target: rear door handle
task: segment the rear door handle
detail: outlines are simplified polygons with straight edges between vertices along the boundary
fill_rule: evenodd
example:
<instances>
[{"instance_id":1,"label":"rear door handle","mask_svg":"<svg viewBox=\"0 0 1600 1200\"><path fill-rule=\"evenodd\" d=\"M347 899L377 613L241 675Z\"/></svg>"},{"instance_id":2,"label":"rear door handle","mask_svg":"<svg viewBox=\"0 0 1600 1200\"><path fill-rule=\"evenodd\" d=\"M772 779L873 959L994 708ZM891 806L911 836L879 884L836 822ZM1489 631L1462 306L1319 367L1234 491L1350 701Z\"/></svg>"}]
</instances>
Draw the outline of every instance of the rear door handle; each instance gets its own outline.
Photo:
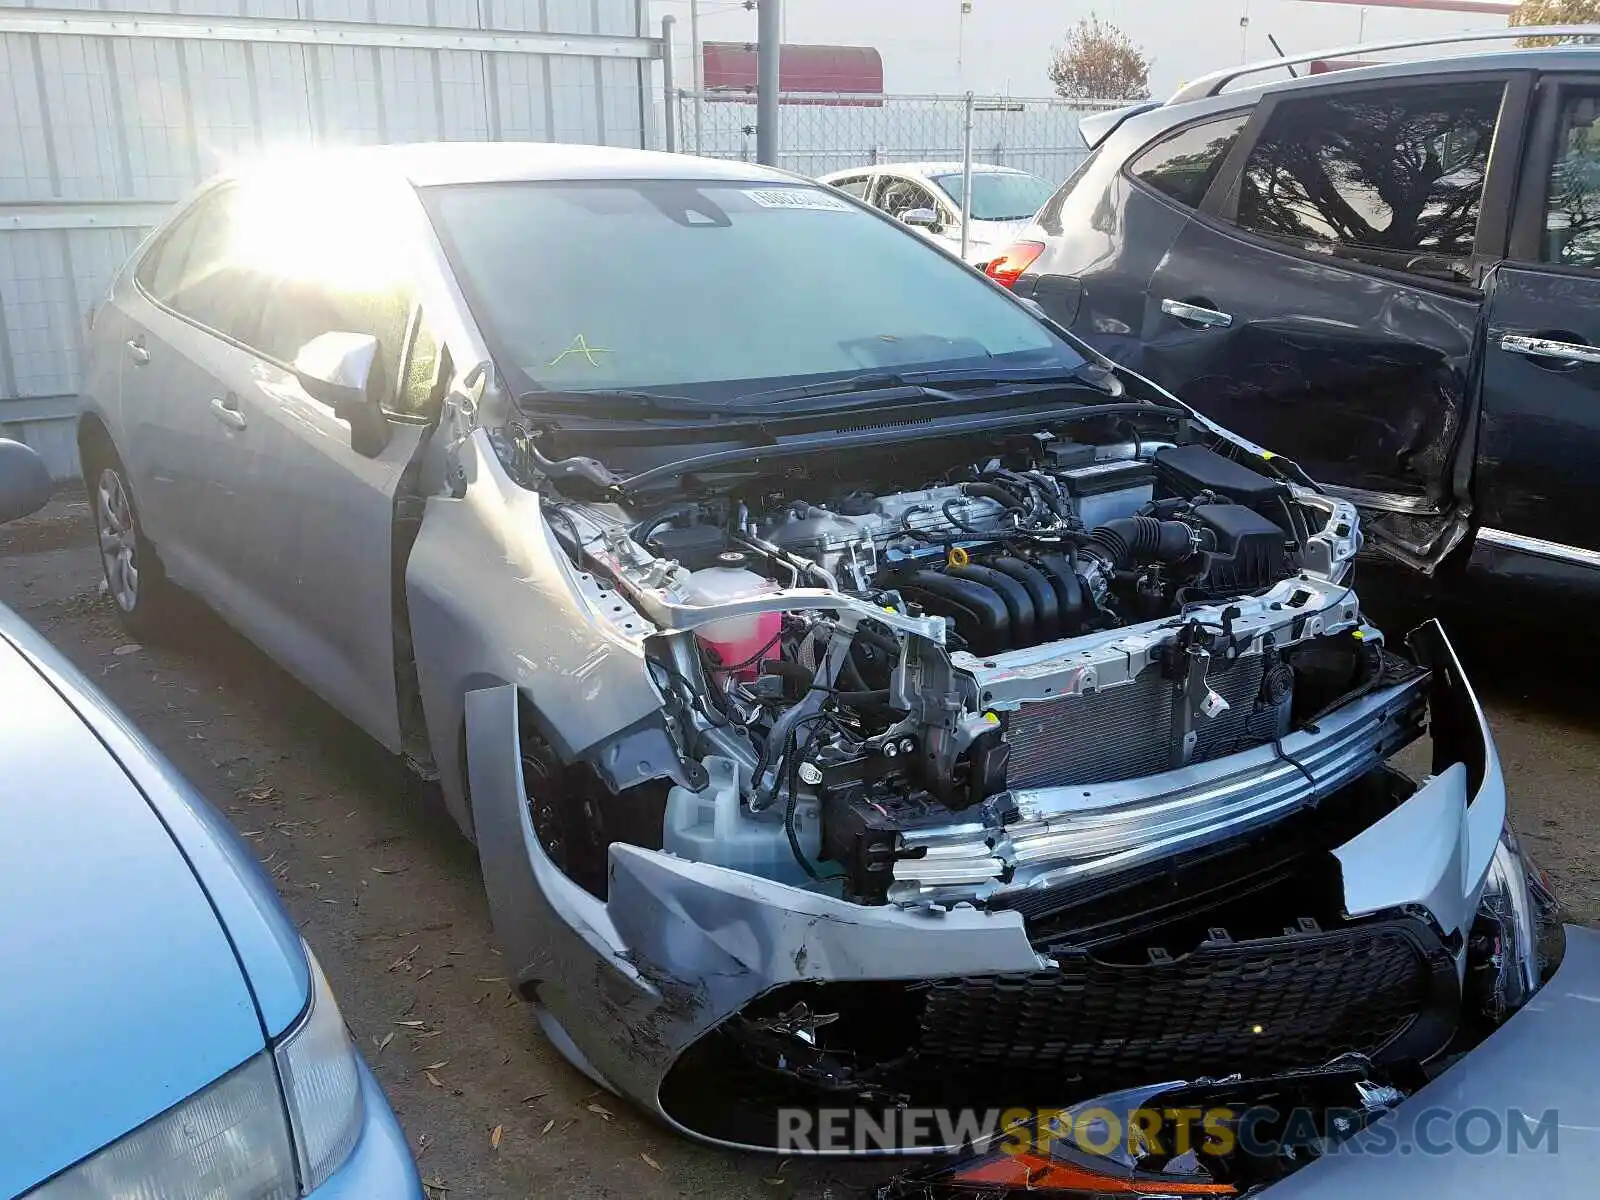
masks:
<instances>
[{"instance_id":1,"label":"rear door handle","mask_svg":"<svg viewBox=\"0 0 1600 1200\"><path fill-rule=\"evenodd\" d=\"M1164 313L1190 325L1209 328L1230 328L1233 322L1233 315L1210 308L1170 298L1161 301L1161 308Z\"/></svg>"},{"instance_id":2,"label":"rear door handle","mask_svg":"<svg viewBox=\"0 0 1600 1200\"><path fill-rule=\"evenodd\" d=\"M225 425L234 430L244 430L247 425L246 417L238 408L237 398L231 393L225 397L213 398L210 402L210 408L213 415Z\"/></svg>"},{"instance_id":3,"label":"rear door handle","mask_svg":"<svg viewBox=\"0 0 1600 1200\"><path fill-rule=\"evenodd\" d=\"M142 336L126 341L125 347L135 366L143 366L148 364L151 360L150 352L145 348Z\"/></svg>"},{"instance_id":4,"label":"rear door handle","mask_svg":"<svg viewBox=\"0 0 1600 1200\"><path fill-rule=\"evenodd\" d=\"M1600 364L1600 347L1533 336L1508 334L1501 337L1500 346L1501 350L1533 358L1568 363L1581 363Z\"/></svg>"}]
</instances>

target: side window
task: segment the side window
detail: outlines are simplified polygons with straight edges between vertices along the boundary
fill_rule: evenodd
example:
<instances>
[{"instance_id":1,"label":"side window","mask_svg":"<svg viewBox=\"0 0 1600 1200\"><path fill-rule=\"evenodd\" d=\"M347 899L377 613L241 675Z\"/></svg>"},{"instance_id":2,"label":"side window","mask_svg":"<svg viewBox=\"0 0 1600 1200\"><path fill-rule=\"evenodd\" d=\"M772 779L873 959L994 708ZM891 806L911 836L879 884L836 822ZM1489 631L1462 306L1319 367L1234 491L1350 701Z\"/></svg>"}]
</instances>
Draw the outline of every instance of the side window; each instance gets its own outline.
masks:
<instances>
[{"instance_id":1,"label":"side window","mask_svg":"<svg viewBox=\"0 0 1600 1200\"><path fill-rule=\"evenodd\" d=\"M1223 163L1250 117L1250 112L1242 112L1185 128L1170 134L1145 150L1127 168L1132 176L1153 189L1189 208L1199 208Z\"/></svg>"},{"instance_id":2,"label":"side window","mask_svg":"<svg viewBox=\"0 0 1600 1200\"><path fill-rule=\"evenodd\" d=\"M416 299L407 264L410 229L405 220L402 194L353 180L341 180L337 189L266 180L240 188L237 242L268 279L257 304L260 315L248 340L260 354L279 363L292 364L305 344L324 333L339 331L373 335L379 343L374 382L377 394L392 404L400 388L399 374Z\"/></svg>"},{"instance_id":3,"label":"side window","mask_svg":"<svg viewBox=\"0 0 1600 1200\"><path fill-rule=\"evenodd\" d=\"M149 253L135 274L140 284L159 302L206 327L231 336L239 336L258 300L263 277L239 258L234 238L237 194L233 188L223 188L199 201Z\"/></svg>"},{"instance_id":4,"label":"side window","mask_svg":"<svg viewBox=\"0 0 1600 1200\"><path fill-rule=\"evenodd\" d=\"M862 175L837 180L831 185L835 188L857 198L864 199L870 179L870 175Z\"/></svg>"},{"instance_id":5,"label":"side window","mask_svg":"<svg viewBox=\"0 0 1600 1200\"><path fill-rule=\"evenodd\" d=\"M1505 88L1500 81L1408 87L1292 99L1279 104L1245 165L1241 188L1238 223L1250 231L1315 252L1432 277L1468 278L1490 152Z\"/></svg>"},{"instance_id":6,"label":"side window","mask_svg":"<svg viewBox=\"0 0 1600 1200\"><path fill-rule=\"evenodd\" d=\"M1600 266L1600 95L1574 96L1566 101L1559 129L1545 211L1544 260L1553 264L1591 268Z\"/></svg>"},{"instance_id":7,"label":"side window","mask_svg":"<svg viewBox=\"0 0 1600 1200\"><path fill-rule=\"evenodd\" d=\"M895 178L884 178L876 205L890 215L898 218L905 212L917 209L930 209L938 213L939 206L932 193L914 181Z\"/></svg>"}]
</instances>

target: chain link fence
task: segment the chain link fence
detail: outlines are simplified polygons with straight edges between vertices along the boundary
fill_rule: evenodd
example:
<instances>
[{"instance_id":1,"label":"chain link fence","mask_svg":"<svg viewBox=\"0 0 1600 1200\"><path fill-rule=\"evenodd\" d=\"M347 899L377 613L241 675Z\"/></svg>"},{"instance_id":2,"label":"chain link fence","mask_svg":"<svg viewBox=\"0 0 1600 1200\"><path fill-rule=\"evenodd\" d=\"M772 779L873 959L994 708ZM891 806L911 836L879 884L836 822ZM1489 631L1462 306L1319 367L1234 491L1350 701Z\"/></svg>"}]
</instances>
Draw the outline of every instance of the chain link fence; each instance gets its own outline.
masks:
<instances>
[{"instance_id":1,"label":"chain link fence","mask_svg":"<svg viewBox=\"0 0 1600 1200\"><path fill-rule=\"evenodd\" d=\"M779 166L809 176L869 164L921 161L962 162L969 97L965 96L790 93L781 98ZM1122 102L1073 101L973 96L971 100L973 161L1020 168L1057 183L1068 177L1088 153L1077 123L1089 113L1116 107ZM756 161L756 101L752 93L678 91L676 97L680 146L684 152L712 157Z\"/></svg>"}]
</instances>

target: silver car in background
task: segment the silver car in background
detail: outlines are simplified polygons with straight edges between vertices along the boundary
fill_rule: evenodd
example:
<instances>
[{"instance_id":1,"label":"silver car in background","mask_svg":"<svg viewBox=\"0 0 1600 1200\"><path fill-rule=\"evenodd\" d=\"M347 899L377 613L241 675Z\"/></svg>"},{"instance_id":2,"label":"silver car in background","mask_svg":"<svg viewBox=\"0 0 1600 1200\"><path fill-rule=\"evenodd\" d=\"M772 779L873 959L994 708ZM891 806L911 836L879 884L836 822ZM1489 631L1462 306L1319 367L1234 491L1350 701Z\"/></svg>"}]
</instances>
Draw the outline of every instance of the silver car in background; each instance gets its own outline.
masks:
<instances>
[{"instance_id":1,"label":"silver car in background","mask_svg":"<svg viewBox=\"0 0 1600 1200\"><path fill-rule=\"evenodd\" d=\"M818 180L869 203L959 255L962 241L963 165L958 161L901 163L849 169L825 174ZM1050 181L1018 169L989 164L973 163L972 207L966 260L982 270L996 254L1018 238L1056 188Z\"/></svg>"},{"instance_id":2,"label":"silver car in background","mask_svg":"<svg viewBox=\"0 0 1600 1200\"><path fill-rule=\"evenodd\" d=\"M1560 927L1508 829L1501 768L1481 710L1439 626L1391 640L1366 620L1352 582L1359 518L1284 460L1238 439L1051 326L1004 290L837 190L751 165L598 148L461 144L346 150L272 162L206 186L140 248L93 319L80 447L111 592L130 624L157 623L175 585L192 591L441 791L460 829L475 840L508 972L554 1044L585 1073L697 1138L736 1146L773 1146L780 1107L1066 1104L1117 1086L1307 1067L1355 1053L1374 1080L1472 1044L1528 999L1560 959ZM1434 769L1410 778L1389 761L1430 728Z\"/></svg>"}]
</instances>

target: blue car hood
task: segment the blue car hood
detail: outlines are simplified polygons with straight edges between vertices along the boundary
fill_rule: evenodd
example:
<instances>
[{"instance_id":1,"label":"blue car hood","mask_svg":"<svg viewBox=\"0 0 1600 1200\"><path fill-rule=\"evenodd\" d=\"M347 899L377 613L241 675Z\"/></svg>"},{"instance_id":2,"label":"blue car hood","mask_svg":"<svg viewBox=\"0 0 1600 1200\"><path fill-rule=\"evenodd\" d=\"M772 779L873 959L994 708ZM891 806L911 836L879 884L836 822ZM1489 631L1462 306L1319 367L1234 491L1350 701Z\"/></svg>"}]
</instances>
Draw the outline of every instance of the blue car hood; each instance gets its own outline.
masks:
<instances>
[{"instance_id":1,"label":"blue car hood","mask_svg":"<svg viewBox=\"0 0 1600 1200\"><path fill-rule=\"evenodd\" d=\"M195 873L142 792L71 705L11 643L0 636L0 912L5 914L0 955L0 1198L13 1196L115 1140L263 1050L263 1024L237 955Z\"/></svg>"}]
</instances>

